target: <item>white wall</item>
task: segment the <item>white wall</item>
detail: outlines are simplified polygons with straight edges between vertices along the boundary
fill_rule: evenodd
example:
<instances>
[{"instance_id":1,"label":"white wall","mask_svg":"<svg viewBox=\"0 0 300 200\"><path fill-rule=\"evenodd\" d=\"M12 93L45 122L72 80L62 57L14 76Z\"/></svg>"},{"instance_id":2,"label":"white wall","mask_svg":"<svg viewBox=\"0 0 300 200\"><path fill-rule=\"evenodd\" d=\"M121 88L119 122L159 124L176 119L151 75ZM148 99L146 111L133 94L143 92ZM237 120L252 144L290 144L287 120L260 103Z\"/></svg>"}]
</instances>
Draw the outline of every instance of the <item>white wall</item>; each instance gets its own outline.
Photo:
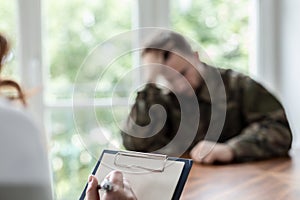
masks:
<instances>
[{"instance_id":1,"label":"white wall","mask_svg":"<svg viewBox=\"0 0 300 200\"><path fill-rule=\"evenodd\" d=\"M286 110L288 118L290 122L294 138L293 143L293 147L300 147L300 25L299 21L300 17L300 11L299 13L300 4L300 0L256 0L257 21L256 22L257 31L256 36L257 36L256 53L256 60L254 65L253 76L261 82L279 98L283 104Z\"/></svg>"},{"instance_id":2,"label":"white wall","mask_svg":"<svg viewBox=\"0 0 300 200\"><path fill-rule=\"evenodd\" d=\"M300 0L284 0L279 3L278 7L280 10L280 20L279 22L280 26L279 51L280 59L279 63L280 67L280 93L282 97L283 102L286 107L287 113L292 126L292 128L294 135L294 146L300 147L300 22L299 24L300 14L299 10L300 6Z\"/></svg>"}]
</instances>

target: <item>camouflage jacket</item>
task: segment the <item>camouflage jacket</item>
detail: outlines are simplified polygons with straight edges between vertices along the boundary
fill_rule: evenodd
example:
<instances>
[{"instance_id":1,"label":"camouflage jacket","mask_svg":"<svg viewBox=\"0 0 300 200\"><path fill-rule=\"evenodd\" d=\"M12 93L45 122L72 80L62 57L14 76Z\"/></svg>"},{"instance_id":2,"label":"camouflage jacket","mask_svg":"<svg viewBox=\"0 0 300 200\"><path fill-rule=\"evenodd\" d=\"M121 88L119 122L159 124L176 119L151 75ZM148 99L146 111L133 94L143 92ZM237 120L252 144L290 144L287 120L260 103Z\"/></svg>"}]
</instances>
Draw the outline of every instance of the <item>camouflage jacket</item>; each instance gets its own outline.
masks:
<instances>
[{"instance_id":1,"label":"camouflage jacket","mask_svg":"<svg viewBox=\"0 0 300 200\"><path fill-rule=\"evenodd\" d=\"M132 108L127 124L121 133L124 147L129 150L149 152L158 152L178 156L185 152L189 152L200 140L207 140L226 143L233 149L235 156L235 161L240 162L264 159L277 156L282 156L286 155L291 147L292 137L290 128L283 108L279 101L262 86L247 76L230 70L219 69L205 65L207 69L209 78L195 91L198 108L190 106L189 99L185 100L183 105L179 103L178 96L171 92L167 93L162 89L153 84L147 84L142 90L138 92L135 103ZM157 104L163 106L164 112L158 109L149 109ZM218 81L210 74L218 73L221 81ZM218 96L221 90L223 84L225 95ZM189 123L198 119L197 125ZM182 115L183 109L189 114ZM212 94L216 97L212 102Z\"/></svg>"}]
</instances>

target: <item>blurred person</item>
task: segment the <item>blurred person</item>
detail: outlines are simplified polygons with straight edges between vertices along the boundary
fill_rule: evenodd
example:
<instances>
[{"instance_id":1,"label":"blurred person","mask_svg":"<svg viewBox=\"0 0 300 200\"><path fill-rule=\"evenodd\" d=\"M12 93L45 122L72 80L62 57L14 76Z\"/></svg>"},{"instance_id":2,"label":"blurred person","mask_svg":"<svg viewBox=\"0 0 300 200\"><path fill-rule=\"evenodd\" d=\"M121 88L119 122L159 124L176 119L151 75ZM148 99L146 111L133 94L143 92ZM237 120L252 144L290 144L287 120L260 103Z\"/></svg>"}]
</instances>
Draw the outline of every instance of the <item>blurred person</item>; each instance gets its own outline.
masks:
<instances>
[{"instance_id":1,"label":"blurred person","mask_svg":"<svg viewBox=\"0 0 300 200\"><path fill-rule=\"evenodd\" d=\"M210 66L200 60L198 53L193 51L191 46L183 36L172 31L164 30L151 36L143 48L141 56L143 65L149 68L148 83L138 93L125 126L121 133L124 146L128 150L171 154L181 148L183 144L189 144L186 152L195 162L209 164L217 162L225 163L253 161L288 155L292 140L292 135L284 109L280 102L267 90L263 86L247 76L229 69L222 69ZM200 114L199 121L195 135L192 141L186 141L183 137L166 152L159 151L170 143L177 133L181 120L181 109L186 109L190 114L184 122L184 135L193 134L188 119ZM214 129L221 116L219 112L212 120L212 101L208 87L212 87L212 91L216 96L216 107L225 108L225 121L220 134L216 132L210 135L205 135L210 125ZM196 113L188 103L181 105L176 97L180 96L188 102L192 95L196 96L200 113ZM150 108L158 104L163 106L166 112L166 120L164 121L162 115L153 109L150 113ZM158 77L163 77L170 86L167 91L157 83ZM217 95L223 84L225 88L225 99ZM221 76L221 82L214 78L217 73ZM137 124L143 128L137 128Z\"/></svg>"},{"instance_id":2,"label":"blurred person","mask_svg":"<svg viewBox=\"0 0 300 200\"><path fill-rule=\"evenodd\" d=\"M123 176L122 172L118 171L111 171L106 177L113 185L112 191L110 191L104 192L103 197L102 195L101 200L135 200L137 199L129 184L127 180L123 178ZM90 175L88 179L88 186L86 192L86 199L89 200L100 200L100 197L98 189L98 182L97 178L93 175Z\"/></svg>"},{"instance_id":3,"label":"blurred person","mask_svg":"<svg viewBox=\"0 0 300 200\"><path fill-rule=\"evenodd\" d=\"M5 78L3 78L1 74L2 68L6 61L7 55L9 52L9 44L6 38L0 32L0 164L0 199L21 200L48 200L52 199L52 190L48 159L46 147L46 141L41 132L25 109L26 102L24 93L18 83L12 80ZM21 106L17 103L20 102Z\"/></svg>"}]
</instances>

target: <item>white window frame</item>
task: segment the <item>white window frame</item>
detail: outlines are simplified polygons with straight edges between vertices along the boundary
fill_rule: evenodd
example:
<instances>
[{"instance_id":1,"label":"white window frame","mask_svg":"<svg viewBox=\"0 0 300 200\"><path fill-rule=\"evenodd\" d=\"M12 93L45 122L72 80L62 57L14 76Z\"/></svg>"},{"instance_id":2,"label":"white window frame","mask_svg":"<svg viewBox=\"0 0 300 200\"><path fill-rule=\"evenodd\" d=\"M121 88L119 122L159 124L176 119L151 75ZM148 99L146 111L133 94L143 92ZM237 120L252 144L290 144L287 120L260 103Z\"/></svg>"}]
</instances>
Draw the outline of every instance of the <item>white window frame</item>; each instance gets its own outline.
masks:
<instances>
[{"instance_id":1,"label":"white window frame","mask_svg":"<svg viewBox=\"0 0 300 200\"><path fill-rule=\"evenodd\" d=\"M278 2L273 0L254 0L254 4L255 19L253 20L254 24L255 36L255 43L252 60L253 62L250 68L250 74L265 86L269 89L278 97L280 96L280 81L279 50L279 45L278 41L279 37L279 29L278 25L279 17Z\"/></svg>"},{"instance_id":2,"label":"white window frame","mask_svg":"<svg viewBox=\"0 0 300 200\"><path fill-rule=\"evenodd\" d=\"M35 116L36 121L43 127L44 121L44 108L43 92L44 80L43 71L42 36L42 13L41 0L16 0L18 13L18 31L19 43L17 44L19 59L19 64L18 68L20 71L21 84L26 88L38 90L36 94L29 98L29 107L32 112Z\"/></svg>"}]
</instances>

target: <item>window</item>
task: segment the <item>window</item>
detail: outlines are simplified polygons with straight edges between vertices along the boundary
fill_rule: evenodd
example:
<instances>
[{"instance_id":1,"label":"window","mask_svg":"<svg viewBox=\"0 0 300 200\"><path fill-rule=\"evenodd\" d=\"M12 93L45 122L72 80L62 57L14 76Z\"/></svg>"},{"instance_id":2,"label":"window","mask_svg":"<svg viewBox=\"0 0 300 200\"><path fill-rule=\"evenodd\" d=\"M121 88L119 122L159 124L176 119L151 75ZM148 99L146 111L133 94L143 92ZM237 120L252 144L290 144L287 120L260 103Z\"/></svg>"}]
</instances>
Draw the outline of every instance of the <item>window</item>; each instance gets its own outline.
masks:
<instances>
[{"instance_id":1,"label":"window","mask_svg":"<svg viewBox=\"0 0 300 200\"><path fill-rule=\"evenodd\" d=\"M88 174L90 174L103 148L115 148L110 146L111 144L120 145L120 138L117 138L117 127L113 124L114 118L119 116L112 115L109 98L116 82L125 69L132 67L131 60L131 54L126 55L114 62L110 68L111 70L106 75L102 81L105 86L101 91L96 93L94 100L99 101L94 110L93 105L88 105L84 103L77 105L73 108L73 91L77 75L84 60L95 47L115 35L131 29L131 18L132 8L130 0L125 1L113 0L108 1L102 0L77 0L67 1L49 0L45 2L44 8L46 12L46 32L46 42L44 52L47 61L45 97L46 109L46 124L47 128L50 133L51 161L54 178L54 187L56 199L78 199L85 185ZM77 85L80 89L84 91L95 88L93 84L101 73L91 75L90 79L84 80ZM120 105L116 109L120 111L115 113L124 113L124 106ZM97 58L99 62L104 59L105 55L101 55ZM73 114L73 109L76 110L77 116L75 121ZM100 68L96 60L93 65ZM102 124L100 129L95 120ZM98 132L105 132L105 137Z\"/></svg>"},{"instance_id":2,"label":"window","mask_svg":"<svg viewBox=\"0 0 300 200\"><path fill-rule=\"evenodd\" d=\"M19 65L26 68L19 74L26 82L30 82L33 77L41 81L44 89L38 97L40 104L32 104L36 112L41 113L45 112L45 117L40 120L45 124L49 139L50 152L53 175L55 199L78 199L87 179L100 153L103 148L114 148L121 145L119 129L113 121L122 121L128 112L128 108L123 97L128 97L128 86L134 85L135 77L127 82L120 84L120 79L126 71L133 68L135 62L133 53L126 54L113 61L101 84L95 88L95 95L91 105L90 98L85 102L78 102L75 107L78 118L74 121L72 99L76 76L87 55L100 43L135 26L139 27L150 26L166 26L185 35L199 42L210 58L209 61L219 67L233 68L240 71L248 73L249 65L249 51L251 43L249 39L253 32L249 28L249 0L238 1L204 0L175 0L169 1L153 0L149 1L115 0L75 0L69 1L45 0L40 7L41 0L0 1L0 31L8 33L13 42L13 55L18 51L14 48L20 39L20 51L23 55ZM83 91L89 89L94 80L98 78L99 74L92 74L93 78L77 83L78 88ZM7 74L16 74L14 70L16 65L16 55L12 57ZM111 110L111 91L116 90L117 100ZM39 69L39 58L35 57L42 47L43 60ZM19 13L19 24L15 22ZM36 37L37 31L43 37ZM94 125L101 122L101 127ZM20 35L16 34L19 27ZM92 63L96 68L98 63ZM93 108L93 114L88 110ZM119 82L119 87L114 87ZM40 68L44 69L40 74ZM99 132L103 133L101 138Z\"/></svg>"},{"instance_id":3,"label":"window","mask_svg":"<svg viewBox=\"0 0 300 200\"><path fill-rule=\"evenodd\" d=\"M250 29L249 23L251 15L250 13L251 9L250 2L249 0L234 1L230 0L185 0L172 0L171 2L171 13L170 11L171 28L185 35L198 42L209 58L208 62L218 67L227 68L231 68L244 73L248 74L249 70L249 49L253 48L250 47L254 31Z\"/></svg>"}]
</instances>

